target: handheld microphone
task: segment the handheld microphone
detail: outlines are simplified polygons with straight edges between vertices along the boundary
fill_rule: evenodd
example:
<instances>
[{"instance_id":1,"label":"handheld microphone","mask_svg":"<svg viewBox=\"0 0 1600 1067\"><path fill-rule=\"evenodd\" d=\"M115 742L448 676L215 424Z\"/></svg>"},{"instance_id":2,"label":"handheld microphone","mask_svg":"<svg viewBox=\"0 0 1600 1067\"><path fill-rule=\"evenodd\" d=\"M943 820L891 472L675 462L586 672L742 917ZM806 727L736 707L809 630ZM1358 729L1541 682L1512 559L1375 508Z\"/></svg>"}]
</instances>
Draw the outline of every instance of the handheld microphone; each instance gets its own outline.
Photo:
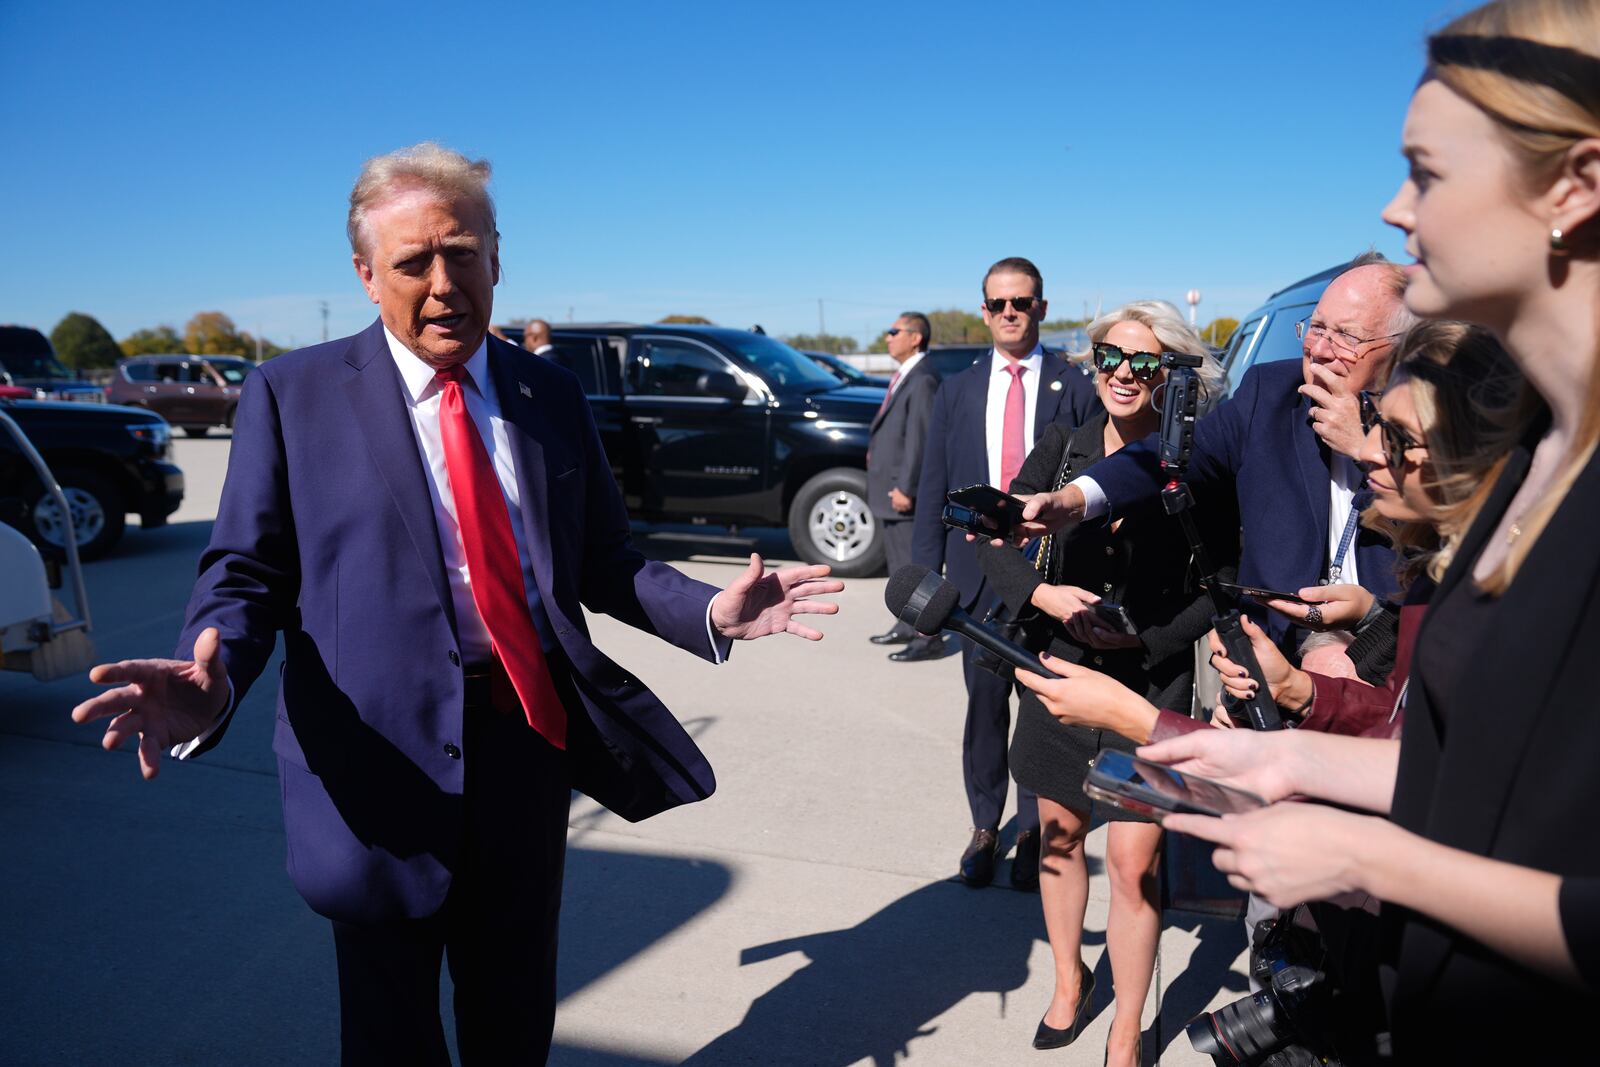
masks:
<instances>
[{"instance_id":1,"label":"handheld microphone","mask_svg":"<svg viewBox=\"0 0 1600 1067\"><path fill-rule=\"evenodd\" d=\"M1061 677L1044 667L1036 655L974 619L958 606L959 594L955 586L926 568L912 564L899 568L889 580L885 593L885 603L898 618L921 633L932 634L942 630L949 630L966 638L1016 667L1052 678Z\"/></svg>"}]
</instances>

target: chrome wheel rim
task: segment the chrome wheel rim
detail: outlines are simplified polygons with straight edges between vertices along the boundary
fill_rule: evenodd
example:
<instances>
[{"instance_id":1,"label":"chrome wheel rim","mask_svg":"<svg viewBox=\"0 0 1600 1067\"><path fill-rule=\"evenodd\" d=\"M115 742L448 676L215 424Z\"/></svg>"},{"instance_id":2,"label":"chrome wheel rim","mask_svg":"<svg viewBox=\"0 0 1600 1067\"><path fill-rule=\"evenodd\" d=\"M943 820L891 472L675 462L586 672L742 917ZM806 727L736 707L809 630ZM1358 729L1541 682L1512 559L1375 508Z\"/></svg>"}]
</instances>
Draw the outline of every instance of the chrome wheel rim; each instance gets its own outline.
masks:
<instances>
[{"instance_id":1,"label":"chrome wheel rim","mask_svg":"<svg viewBox=\"0 0 1600 1067\"><path fill-rule=\"evenodd\" d=\"M102 533L106 526L107 517L98 499L90 493L76 487L62 486L62 493L66 500L79 547L91 542ZM62 547L66 545L65 521L54 497L48 494L33 508L32 521L41 538L53 546Z\"/></svg>"},{"instance_id":2,"label":"chrome wheel rim","mask_svg":"<svg viewBox=\"0 0 1600 1067\"><path fill-rule=\"evenodd\" d=\"M808 527L813 545L819 554L831 562L843 563L855 560L867 552L876 536L876 523L865 500L854 492L840 489L822 496L812 505L808 519Z\"/></svg>"}]
</instances>

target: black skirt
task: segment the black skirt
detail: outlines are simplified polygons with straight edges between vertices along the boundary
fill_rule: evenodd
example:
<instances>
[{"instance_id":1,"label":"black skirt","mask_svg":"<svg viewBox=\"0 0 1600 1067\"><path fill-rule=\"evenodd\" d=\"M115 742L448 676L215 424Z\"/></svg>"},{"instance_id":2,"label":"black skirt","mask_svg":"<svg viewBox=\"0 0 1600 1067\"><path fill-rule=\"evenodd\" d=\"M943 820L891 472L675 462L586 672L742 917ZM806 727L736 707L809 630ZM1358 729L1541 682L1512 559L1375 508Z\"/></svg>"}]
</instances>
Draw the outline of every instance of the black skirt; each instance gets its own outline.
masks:
<instances>
[{"instance_id":1,"label":"black skirt","mask_svg":"<svg viewBox=\"0 0 1600 1067\"><path fill-rule=\"evenodd\" d=\"M1017 720L1009 755L1010 770L1017 783L1043 797L1076 811L1089 811L1092 803L1083 788L1091 762L1104 750L1111 749L1132 753L1136 746L1134 742L1114 732L1064 724L1051 715L1033 691L1023 690L1020 701ZM1109 821L1153 822L1148 818L1099 802L1091 814Z\"/></svg>"}]
</instances>

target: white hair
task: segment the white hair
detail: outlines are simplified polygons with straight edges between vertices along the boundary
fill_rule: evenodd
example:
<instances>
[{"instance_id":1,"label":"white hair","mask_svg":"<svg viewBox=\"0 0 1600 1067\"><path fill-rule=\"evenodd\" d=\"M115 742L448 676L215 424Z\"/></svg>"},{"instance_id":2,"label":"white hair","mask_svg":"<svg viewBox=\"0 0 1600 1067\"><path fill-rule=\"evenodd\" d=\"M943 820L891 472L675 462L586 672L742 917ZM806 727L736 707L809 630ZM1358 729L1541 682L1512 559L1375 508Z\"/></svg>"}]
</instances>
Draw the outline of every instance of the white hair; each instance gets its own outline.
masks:
<instances>
[{"instance_id":1,"label":"white hair","mask_svg":"<svg viewBox=\"0 0 1600 1067\"><path fill-rule=\"evenodd\" d=\"M432 142L424 142L368 159L364 164L350 195L347 233L353 252L365 255L367 235L365 231L367 212L404 190L422 189L435 193L445 200L470 202L480 210L487 225L486 240L497 242L495 206L487 188L492 168L487 160L469 160L466 156Z\"/></svg>"},{"instance_id":2,"label":"white hair","mask_svg":"<svg viewBox=\"0 0 1600 1067\"><path fill-rule=\"evenodd\" d=\"M1163 352L1188 354L1201 357L1204 363L1195 370L1203 387L1200 410L1205 411L1222 395L1225 373L1213 350L1172 303L1161 300L1141 300L1126 303L1094 319L1087 328L1090 347L1069 357L1075 362L1086 362L1092 360L1092 344L1103 340L1115 324L1126 321L1138 322L1151 330L1160 344Z\"/></svg>"}]
</instances>

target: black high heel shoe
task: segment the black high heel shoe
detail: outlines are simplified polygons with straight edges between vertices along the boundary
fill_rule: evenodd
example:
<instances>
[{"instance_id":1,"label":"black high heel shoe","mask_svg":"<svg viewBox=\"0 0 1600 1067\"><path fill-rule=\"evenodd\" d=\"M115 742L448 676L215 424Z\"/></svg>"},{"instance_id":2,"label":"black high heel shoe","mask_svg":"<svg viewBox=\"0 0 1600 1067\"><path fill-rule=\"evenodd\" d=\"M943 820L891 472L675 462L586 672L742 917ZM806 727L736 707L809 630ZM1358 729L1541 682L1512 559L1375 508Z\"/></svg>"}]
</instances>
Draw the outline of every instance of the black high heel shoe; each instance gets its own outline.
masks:
<instances>
[{"instance_id":1,"label":"black high heel shoe","mask_svg":"<svg viewBox=\"0 0 1600 1067\"><path fill-rule=\"evenodd\" d=\"M1071 1027L1059 1029L1051 1027L1042 1018L1033 1040L1033 1047L1042 1051L1066 1047L1074 1042L1085 1022L1095 983L1094 974L1080 960L1080 990Z\"/></svg>"}]
</instances>

